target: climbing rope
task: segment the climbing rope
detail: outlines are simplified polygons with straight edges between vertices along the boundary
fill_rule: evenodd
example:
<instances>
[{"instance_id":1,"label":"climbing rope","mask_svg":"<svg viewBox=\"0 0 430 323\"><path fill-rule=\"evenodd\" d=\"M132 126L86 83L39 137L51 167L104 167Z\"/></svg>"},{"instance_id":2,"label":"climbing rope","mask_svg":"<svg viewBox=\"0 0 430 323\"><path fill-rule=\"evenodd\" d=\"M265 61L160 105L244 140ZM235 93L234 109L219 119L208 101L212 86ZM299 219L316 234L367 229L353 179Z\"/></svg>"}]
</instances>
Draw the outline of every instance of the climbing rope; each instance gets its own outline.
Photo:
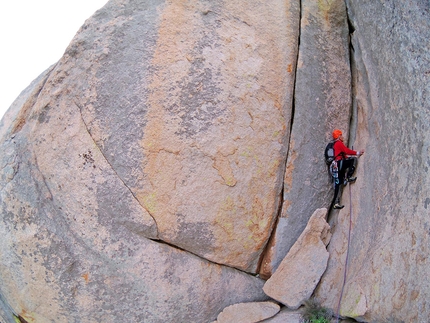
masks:
<instances>
[{"instance_id":1,"label":"climbing rope","mask_svg":"<svg viewBox=\"0 0 430 323\"><path fill-rule=\"evenodd\" d=\"M347 271L349 255L350 243L352 227L352 201L351 184L349 184L350 207L349 222L348 239L346 256L343 281L337 309L337 316L336 314L337 319L337 323L339 323L340 309L341 302L343 295L345 284L346 283Z\"/></svg>"}]
</instances>

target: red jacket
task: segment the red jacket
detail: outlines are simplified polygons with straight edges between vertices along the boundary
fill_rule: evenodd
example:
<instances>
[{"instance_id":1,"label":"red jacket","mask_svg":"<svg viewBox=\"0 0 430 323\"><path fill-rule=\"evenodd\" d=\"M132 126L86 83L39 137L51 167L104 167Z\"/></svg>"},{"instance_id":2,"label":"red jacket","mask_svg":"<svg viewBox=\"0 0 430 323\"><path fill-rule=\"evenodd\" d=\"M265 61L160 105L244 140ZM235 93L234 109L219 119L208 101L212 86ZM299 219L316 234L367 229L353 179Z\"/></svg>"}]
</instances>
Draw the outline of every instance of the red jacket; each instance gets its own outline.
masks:
<instances>
[{"instance_id":1,"label":"red jacket","mask_svg":"<svg viewBox=\"0 0 430 323\"><path fill-rule=\"evenodd\" d=\"M343 159L344 159L348 156L346 155L357 155L357 151L352 150L345 146L343 142L340 140L336 140L333 146L334 150L335 160L337 161Z\"/></svg>"}]
</instances>

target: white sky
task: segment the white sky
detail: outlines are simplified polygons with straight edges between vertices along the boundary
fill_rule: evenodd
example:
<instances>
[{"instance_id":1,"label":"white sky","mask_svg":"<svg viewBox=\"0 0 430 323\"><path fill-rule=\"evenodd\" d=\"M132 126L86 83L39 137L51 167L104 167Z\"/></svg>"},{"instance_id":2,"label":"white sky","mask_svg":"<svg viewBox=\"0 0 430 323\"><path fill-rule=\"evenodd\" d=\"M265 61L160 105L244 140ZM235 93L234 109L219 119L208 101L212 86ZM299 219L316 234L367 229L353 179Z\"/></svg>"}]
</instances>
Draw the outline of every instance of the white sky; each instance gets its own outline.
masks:
<instances>
[{"instance_id":1,"label":"white sky","mask_svg":"<svg viewBox=\"0 0 430 323\"><path fill-rule=\"evenodd\" d=\"M3 0L0 6L0 116L1 119L5 112L20 93L39 75L47 68L59 60L73 37L86 20L97 10L105 5L109 0Z\"/></svg>"}]
</instances>

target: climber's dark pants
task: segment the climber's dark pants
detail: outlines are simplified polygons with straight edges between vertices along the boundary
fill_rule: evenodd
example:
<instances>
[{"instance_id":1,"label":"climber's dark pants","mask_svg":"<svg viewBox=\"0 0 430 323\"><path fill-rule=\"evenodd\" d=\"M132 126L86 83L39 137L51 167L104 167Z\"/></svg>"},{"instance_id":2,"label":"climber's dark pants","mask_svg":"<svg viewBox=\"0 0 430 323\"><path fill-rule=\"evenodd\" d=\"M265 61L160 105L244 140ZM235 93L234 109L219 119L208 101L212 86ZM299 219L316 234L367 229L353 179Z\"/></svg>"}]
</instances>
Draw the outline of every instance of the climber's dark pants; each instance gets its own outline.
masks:
<instances>
[{"instance_id":1,"label":"climber's dark pants","mask_svg":"<svg viewBox=\"0 0 430 323\"><path fill-rule=\"evenodd\" d=\"M344 183L346 173L348 179L350 176L351 178L354 173L357 163L357 158L355 157L349 157L349 158L338 161L337 160L338 168L338 179L337 184L335 181L335 190L333 202L333 206L336 203L340 203L341 187Z\"/></svg>"}]
</instances>

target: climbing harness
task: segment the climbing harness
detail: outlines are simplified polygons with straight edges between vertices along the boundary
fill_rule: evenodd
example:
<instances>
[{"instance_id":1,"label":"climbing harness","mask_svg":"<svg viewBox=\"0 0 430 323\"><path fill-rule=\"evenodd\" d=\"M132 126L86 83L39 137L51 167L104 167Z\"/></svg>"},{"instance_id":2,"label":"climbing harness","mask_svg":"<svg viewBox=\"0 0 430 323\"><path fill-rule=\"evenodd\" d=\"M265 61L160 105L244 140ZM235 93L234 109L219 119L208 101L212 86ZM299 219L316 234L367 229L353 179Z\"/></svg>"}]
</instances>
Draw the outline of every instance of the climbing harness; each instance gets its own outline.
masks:
<instances>
[{"instance_id":1,"label":"climbing harness","mask_svg":"<svg viewBox=\"0 0 430 323\"><path fill-rule=\"evenodd\" d=\"M334 159L330 165L330 173L332 177L332 181L333 180L335 185L338 184L339 184L338 174L339 170L337 162Z\"/></svg>"},{"instance_id":2,"label":"climbing harness","mask_svg":"<svg viewBox=\"0 0 430 323\"><path fill-rule=\"evenodd\" d=\"M348 239L346 256L345 263L344 273L343 282L339 299L336 318L337 318L337 323L339 323L340 308L341 302L343 295L344 289L346 282L348 264L351 235L352 227L352 201L351 184L349 184L350 207L349 222Z\"/></svg>"}]
</instances>

